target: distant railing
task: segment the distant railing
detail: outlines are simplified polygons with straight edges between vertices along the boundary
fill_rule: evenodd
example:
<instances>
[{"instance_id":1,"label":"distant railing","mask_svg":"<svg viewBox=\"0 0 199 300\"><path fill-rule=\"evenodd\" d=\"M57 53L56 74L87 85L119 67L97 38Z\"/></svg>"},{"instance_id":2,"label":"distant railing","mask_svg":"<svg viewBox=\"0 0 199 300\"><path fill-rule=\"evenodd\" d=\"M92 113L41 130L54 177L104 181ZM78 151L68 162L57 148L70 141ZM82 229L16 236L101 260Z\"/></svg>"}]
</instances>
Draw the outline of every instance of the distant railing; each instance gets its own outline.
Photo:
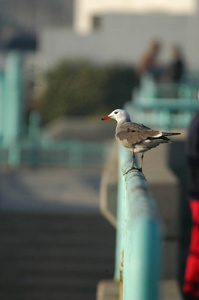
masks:
<instances>
[{"instance_id":1,"label":"distant railing","mask_svg":"<svg viewBox=\"0 0 199 300\"><path fill-rule=\"evenodd\" d=\"M0 142L0 164L3 163L12 166L18 166L22 164L30 165L34 167L44 165L74 166L101 166L104 162L105 159L107 146L103 143L99 142L87 142L75 140L54 140L47 137L41 133L40 122L40 117L38 113L33 111L30 116L30 120L28 128L25 135L16 139L14 139L5 144Z\"/></svg>"},{"instance_id":2,"label":"distant railing","mask_svg":"<svg viewBox=\"0 0 199 300\"><path fill-rule=\"evenodd\" d=\"M38 143L33 144L31 139L26 139L20 140L15 143L11 144L10 143L10 147L2 146L0 144L0 164L4 164L12 166L26 165L30 165L34 167L48 165L67 166L101 166L104 162L105 158L106 147L103 143L93 142L71 141L73 140L63 141L39 140L38 139Z\"/></svg>"},{"instance_id":3,"label":"distant railing","mask_svg":"<svg viewBox=\"0 0 199 300\"><path fill-rule=\"evenodd\" d=\"M123 176L123 174L127 169L131 167L131 152L121 147L119 149L119 168L118 189L117 218L116 249L115 272L115 279L120 280L121 292L120 299L127 300L133 299L140 300L155 300L159 299L159 285L160 275L161 253L161 228L157 212L155 203L150 194L146 180L143 174L139 171L135 171Z\"/></svg>"},{"instance_id":4,"label":"distant railing","mask_svg":"<svg viewBox=\"0 0 199 300\"><path fill-rule=\"evenodd\" d=\"M160 128L166 131L172 128L187 128L189 125L196 111L199 110L199 102L197 99L197 88L189 83L189 84L182 83L176 84L168 84L164 83L160 84L155 83L150 77L143 77L140 89L134 91L131 102L126 103L125 108L128 112L132 114L134 122L144 123L145 125Z\"/></svg>"}]
</instances>

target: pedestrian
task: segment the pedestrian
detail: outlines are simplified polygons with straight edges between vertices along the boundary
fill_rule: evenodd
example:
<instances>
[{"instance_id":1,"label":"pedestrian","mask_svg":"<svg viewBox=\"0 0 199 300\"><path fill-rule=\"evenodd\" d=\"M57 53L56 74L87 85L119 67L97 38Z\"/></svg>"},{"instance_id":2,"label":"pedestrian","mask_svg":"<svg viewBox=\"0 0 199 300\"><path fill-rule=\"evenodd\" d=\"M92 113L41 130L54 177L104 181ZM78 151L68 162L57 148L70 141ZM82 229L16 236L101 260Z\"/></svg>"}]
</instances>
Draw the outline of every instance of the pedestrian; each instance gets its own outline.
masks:
<instances>
[{"instance_id":1,"label":"pedestrian","mask_svg":"<svg viewBox=\"0 0 199 300\"><path fill-rule=\"evenodd\" d=\"M176 83L178 83L182 78L184 74L185 70L185 64L181 49L180 48L179 46L175 45L173 45L171 49L172 58L168 68L168 76L171 82Z\"/></svg>"},{"instance_id":2,"label":"pedestrian","mask_svg":"<svg viewBox=\"0 0 199 300\"><path fill-rule=\"evenodd\" d=\"M158 62L158 58L161 48L161 43L157 40L152 40L147 48L144 52L140 59L137 66L136 67L136 73L139 78L144 74L148 74L152 76L154 79L155 80L160 76L162 72L162 68L160 66Z\"/></svg>"},{"instance_id":3,"label":"pedestrian","mask_svg":"<svg viewBox=\"0 0 199 300\"><path fill-rule=\"evenodd\" d=\"M189 127L188 136L186 143L186 153L188 161L188 194L190 202L190 207L192 216L192 220L191 237L188 256L187 258L184 279L183 290L186 300L199 300L199 112L197 112Z\"/></svg>"}]
</instances>

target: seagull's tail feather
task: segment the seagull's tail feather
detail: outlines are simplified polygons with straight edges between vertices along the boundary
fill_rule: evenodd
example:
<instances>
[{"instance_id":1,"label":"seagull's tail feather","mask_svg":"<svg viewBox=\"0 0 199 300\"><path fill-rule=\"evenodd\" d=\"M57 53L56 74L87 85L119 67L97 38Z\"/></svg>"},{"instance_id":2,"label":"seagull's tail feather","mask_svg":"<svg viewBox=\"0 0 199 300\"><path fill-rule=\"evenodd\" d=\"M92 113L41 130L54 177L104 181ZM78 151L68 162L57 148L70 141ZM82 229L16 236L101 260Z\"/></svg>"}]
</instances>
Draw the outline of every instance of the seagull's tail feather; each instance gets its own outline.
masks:
<instances>
[{"instance_id":1,"label":"seagull's tail feather","mask_svg":"<svg viewBox=\"0 0 199 300\"><path fill-rule=\"evenodd\" d=\"M176 133L166 132L162 132L162 135L165 136L179 135L182 133Z\"/></svg>"}]
</instances>

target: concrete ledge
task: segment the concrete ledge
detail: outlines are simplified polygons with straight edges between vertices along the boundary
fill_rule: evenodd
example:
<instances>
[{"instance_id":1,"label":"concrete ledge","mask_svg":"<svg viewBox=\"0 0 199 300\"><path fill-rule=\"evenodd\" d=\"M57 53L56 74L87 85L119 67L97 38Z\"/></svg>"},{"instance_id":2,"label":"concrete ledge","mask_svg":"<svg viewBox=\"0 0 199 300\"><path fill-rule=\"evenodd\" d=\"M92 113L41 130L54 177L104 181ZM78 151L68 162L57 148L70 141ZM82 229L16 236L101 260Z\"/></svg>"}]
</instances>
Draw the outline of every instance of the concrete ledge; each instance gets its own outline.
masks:
<instances>
[{"instance_id":1,"label":"concrete ledge","mask_svg":"<svg viewBox=\"0 0 199 300\"><path fill-rule=\"evenodd\" d=\"M176 280L164 280L166 281L162 281L160 289L160 293L161 295L160 299L165 300L182 300L183 298L180 292L180 289L178 284Z\"/></svg>"},{"instance_id":2,"label":"concrete ledge","mask_svg":"<svg viewBox=\"0 0 199 300\"><path fill-rule=\"evenodd\" d=\"M165 280L174 279L178 278L178 263L179 257L178 259L179 251L179 241L175 239L164 239L162 244L163 258L162 265L163 273L163 277Z\"/></svg>"},{"instance_id":3,"label":"concrete ledge","mask_svg":"<svg viewBox=\"0 0 199 300\"><path fill-rule=\"evenodd\" d=\"M119 283L114 281L115 280L103 280L99 282L97 288L97 300L118 300L119 298L120 292L120 288Z\"/></svg>"},{"instance_id":4,"label":"concrete ledge","mask_svg":"<svg viewBox=\"0 0 199 300\"><path fill-rule=\"evenodd\" d=\"M101 183L100 188L100 210L103 216L115 227L116 227L117 221L116 217L117 207L117 193L118 171L118 161L117 146L116 142L114 142L105 166L102 175Z\"/></svg>"},{"instance_id":5,"label":"concrete ledge","mask_svg":"<svg viewBox=\"0 0 199 300\"><path fill-rule=\"evenodd\" d=\"M164 234L165 238L179 238L179 198L180 194L179 192L180 188L178 179L169 167L168 164L168 156L170 145L160 145L160 146L147 152L145 156L143 172L147 180L152 195L156 201L158 209L161 219L163 223L164 230Z\"/></svg>"},{"instance_id":6,"label":"concrete ledge","mask_svg":"<svg viewBox=\"0 0 199 300\"><path fill-rule=\"evenodd\" d=\"M119 287L119 283L112 280L104 280L100 281L97 287L97 300L119 300L119 293L120 295ZM160 287L160 299L163 300L182 300L182 298L178 284L176 280L166 280L161 282Z\"/></svg>"}]
</instances>

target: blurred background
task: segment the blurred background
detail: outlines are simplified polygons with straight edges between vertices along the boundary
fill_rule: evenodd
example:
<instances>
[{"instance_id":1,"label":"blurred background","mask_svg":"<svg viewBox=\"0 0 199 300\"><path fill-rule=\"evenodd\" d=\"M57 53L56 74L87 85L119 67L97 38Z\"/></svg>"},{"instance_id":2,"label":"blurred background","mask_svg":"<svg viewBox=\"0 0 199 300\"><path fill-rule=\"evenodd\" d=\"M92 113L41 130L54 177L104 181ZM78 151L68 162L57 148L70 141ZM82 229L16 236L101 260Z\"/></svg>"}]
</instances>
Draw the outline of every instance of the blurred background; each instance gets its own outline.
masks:
<instances>
[{"instance_id":1,"label":"blurred background","mask_svg":"<svg viewBox=\"0 0 199 300\"><path fill-rule=\"evenodd\" d=\"M96 299L96 286L101 279L112 279L114 275L115 227L116 201L112 209L108 208L108 201L116 196L117 178L110 182L103 179L107 176L112 179L117 173L117 161L111 148L115 125L112 121L101 124L101 118L116 108L124 108L128 110L134 121L163 130L180 131L182 136L164 150L160 148L145 160L146 176L159 208L161 216L165 222L165 246L169 268L165 272L165 278L176 279L182 284L186 256L189 243L190 217L186 187L186 161L184 150L188 127L199 106L197 95L199 84L199 40L198 36L199 20L199 0L124 0L91 1L87 0L0 0L0 240L0 259L1 263L0 292L1 299L70 299ZM166 211L164 201L172 206L172 211ZM105 205L100 212L99 198ZM160 157L160 166L156 161Z\"/></svg>"}]
</instances>

